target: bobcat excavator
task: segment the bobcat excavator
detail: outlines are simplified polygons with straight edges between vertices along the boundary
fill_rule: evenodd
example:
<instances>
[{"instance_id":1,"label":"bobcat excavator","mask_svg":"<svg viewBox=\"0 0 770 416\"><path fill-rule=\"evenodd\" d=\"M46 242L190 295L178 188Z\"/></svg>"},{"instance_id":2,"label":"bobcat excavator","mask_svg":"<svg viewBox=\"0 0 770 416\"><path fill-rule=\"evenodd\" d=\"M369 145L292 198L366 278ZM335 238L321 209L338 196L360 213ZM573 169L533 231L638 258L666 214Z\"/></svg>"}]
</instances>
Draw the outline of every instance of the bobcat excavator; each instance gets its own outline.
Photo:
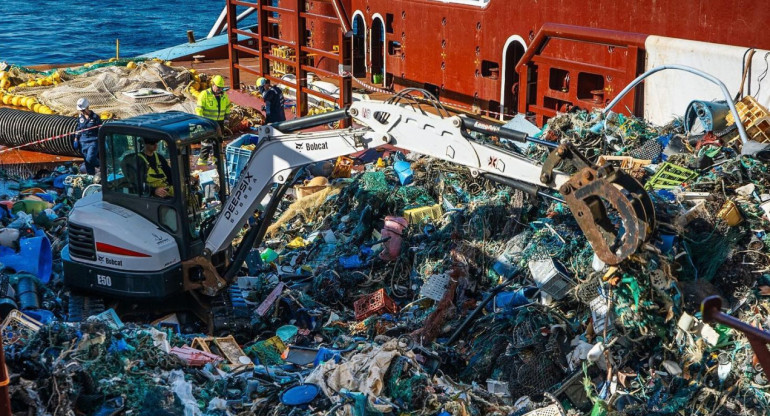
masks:
<instances>
[{"instance_id":1,"label":"bobcat excavator","mask_svg":"<svg viewBox=\"0 0 770 416\"><path fill-rule=\"evenodd\" d=\"M656 224L651 199L638 181L614 166L595 166L569 144L541 141L525 134L463 116L452 116L435 100L430 111L406 98L408 92L387 101L359 101L342 110L259 127L259 143L228 194L222 181L225 176L221 154L216 154L218 176L200 181L207 191L204 203L194 197L197 184L191 179L192 146L206 139L221 140L216 123L182 112L151 114L105 124L99 134L102 192L78 200L68 218L69 243L62 253L65 284L74 291L121 301L170 304L187 292L205 306L206 299L220 295L235 279L248 252L262 239L281 198L299 167L387 144L468 167L472 173L535 195L550 196L557 190L568 206L599 259L613 266L635 252L649 237ZM170 162L173 197L163 198L152 196L138 171L138 158L145 140L159 141L158 152ZM521 142L533 142L552 148L544 164L540 164L514 152L475 140L470 132ZM310 132L297 131L347 118L355 120L352 128ZM231 243L249 222L248 230L237 248ZM261 204L272 191L269 203Z\"/></svg>"}]
</instances>

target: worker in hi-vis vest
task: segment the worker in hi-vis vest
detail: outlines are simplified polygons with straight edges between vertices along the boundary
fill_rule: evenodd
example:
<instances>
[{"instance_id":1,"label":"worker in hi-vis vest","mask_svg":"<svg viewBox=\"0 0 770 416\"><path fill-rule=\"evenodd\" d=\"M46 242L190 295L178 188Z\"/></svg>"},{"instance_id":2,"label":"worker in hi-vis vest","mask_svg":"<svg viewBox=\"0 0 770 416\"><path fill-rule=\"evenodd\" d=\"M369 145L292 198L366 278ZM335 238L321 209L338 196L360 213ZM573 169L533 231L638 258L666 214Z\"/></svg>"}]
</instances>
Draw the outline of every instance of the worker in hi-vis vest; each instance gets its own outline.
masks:
<instances>
[{"instance_id":1,"label":"worker in hi-vis vest","mask_svg":"<svg viewBox=\"0 0 770 416\"><path fill-rule=\"evenodd\" d=\"M219 75L215 75L212 79L211 88L202 91L199 95L196 108L196 114L215 121L219 124L221 130L224 132L225 122L228 118L233 105L225 92L226 90L223 77ZM216 163L215 159L210 157L213 150L214 142L207 140L202 143L201 150L198 161L198 165L204 166L209 164Z\"/></svg>"}]
</instances>

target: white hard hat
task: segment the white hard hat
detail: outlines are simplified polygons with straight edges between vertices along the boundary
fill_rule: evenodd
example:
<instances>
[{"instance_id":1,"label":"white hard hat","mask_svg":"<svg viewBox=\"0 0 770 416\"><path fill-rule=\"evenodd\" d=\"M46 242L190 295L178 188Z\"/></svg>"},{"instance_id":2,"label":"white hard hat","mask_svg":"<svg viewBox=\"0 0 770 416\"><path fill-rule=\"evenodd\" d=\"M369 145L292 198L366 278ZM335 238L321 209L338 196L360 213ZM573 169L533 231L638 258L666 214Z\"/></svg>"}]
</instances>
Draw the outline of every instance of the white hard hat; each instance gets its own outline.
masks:
<instances>
[{"instance_id":1,"label":"white hard hat","mask_svg":"<svg viewBox=\"0 0 770 416\"><path fill-rule=\"evenodd\" d=\"M87 109L90 105L89 101L85 98L80 98L77 102L77 109L79 110L83 110Z\"/></svg>"}]
</instances>

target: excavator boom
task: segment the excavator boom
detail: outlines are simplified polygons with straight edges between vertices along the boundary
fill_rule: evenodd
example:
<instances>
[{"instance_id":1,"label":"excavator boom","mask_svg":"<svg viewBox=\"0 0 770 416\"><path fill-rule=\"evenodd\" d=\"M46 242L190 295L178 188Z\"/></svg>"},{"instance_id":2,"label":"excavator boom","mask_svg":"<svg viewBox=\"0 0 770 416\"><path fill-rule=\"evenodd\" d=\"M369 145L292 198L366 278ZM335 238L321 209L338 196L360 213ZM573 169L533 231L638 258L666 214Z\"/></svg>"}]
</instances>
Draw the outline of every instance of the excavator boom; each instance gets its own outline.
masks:
<instances>
[{"instance_id":1,"label":"excavator boom","mask_svg":"<svg viewBox=\"0 0 770 416\"><path fill-rule=\"evenodd\" d=\"M561 193L599 258L608 264L616 264L635 252L651 234L655 220L652 203L640 183L624 172L609 166L594 166L568 144L556 144L533 139L524 134L456 116L439 116L414 106L374 101L360 101L352 104L341 116L348 115L363 127L286 135L272 126L259 127L260 141L230 194L206 241L204 257L228 248L239 231L253 214L273 184L286 182L295 168L387 144L468 167L473 175L481 175L532 193L548 188ZM556 147L542 165L511 151L479 142L469 137L467 130L481 131L519 141L531 141ZM558 170L556 166L568 166L578 171L572 177ZM291 121L278 126L282 128Z\"/></svg>"}]
</instances>

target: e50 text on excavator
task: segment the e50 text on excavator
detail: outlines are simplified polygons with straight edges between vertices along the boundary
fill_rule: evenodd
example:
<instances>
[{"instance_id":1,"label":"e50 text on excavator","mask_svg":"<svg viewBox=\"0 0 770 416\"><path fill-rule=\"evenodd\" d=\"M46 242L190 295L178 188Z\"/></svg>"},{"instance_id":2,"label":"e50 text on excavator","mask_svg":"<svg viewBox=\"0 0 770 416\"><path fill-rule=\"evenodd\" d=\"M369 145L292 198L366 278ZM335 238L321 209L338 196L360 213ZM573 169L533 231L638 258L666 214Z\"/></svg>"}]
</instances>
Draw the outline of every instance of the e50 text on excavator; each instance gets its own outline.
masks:
<instances>
[{"instance_id":1,"label":"e50 text on excavator","mask_svg":"<svg viewBox=\"0 0 770 416\"><path fill-rule=\"evenodd\" d=\"M108 298L131 301L165 301L187 292L203 304L233 282L249 250L260 242L281 198L299 167L386 144L468 167L472 173L532 194L559 198L550 193L558 190L600 259L613 266L635 252L649 237L656 224L652 202L640 183L622 171L611 166L595 166L570 145L541 141L524 134L463 116L452 116L435 100L431 112L408 97L408 91L387 101L358 101L346 109L259 127L259 143L228 195L224 184L208 184L205 200L196 199L190 170L193 146L206 139L221 140L216 123L185 113L174 112L146 115L105 124L99 134L102 192L78 200L69 216L69 244L62 252L65 285L73 289ZM157 150L169 163L172 192L163 199L151 192L138 168L146 143L158 142ZM553 148L543 165L516 153L475 140L470 132L522 142L534 142ZM355 127L314 132L295 132L350 117ZM237 249L231 243L249 221L250 226ZM279 185L261 213L256 211L275 184ZM225 178L221 154L216 154L218 178Z\"/></svg>"}]
</instances>

